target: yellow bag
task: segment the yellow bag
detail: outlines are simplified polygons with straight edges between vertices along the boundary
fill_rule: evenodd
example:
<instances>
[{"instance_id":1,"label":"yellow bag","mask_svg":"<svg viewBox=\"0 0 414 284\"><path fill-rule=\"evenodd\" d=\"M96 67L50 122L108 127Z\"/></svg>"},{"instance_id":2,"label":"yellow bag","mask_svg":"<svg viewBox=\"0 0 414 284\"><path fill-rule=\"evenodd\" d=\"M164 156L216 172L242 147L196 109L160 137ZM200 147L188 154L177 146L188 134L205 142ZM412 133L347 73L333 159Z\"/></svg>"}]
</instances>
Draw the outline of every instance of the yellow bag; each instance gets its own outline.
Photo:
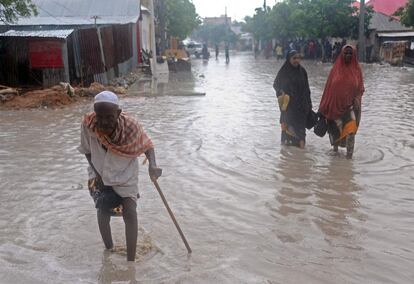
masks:
<instances>
[{"instance_id":1,"label":"yellow bag","mask_svg":"<svg viewBox=\"0 0 414 284\"><path fill-rule=\"evenodd\" d=\"M279 106L281 111L285 111L287 110L290 99L289 95L285 94L280 96L279 95L278 100Z\"/></svg>"}]
</instances>

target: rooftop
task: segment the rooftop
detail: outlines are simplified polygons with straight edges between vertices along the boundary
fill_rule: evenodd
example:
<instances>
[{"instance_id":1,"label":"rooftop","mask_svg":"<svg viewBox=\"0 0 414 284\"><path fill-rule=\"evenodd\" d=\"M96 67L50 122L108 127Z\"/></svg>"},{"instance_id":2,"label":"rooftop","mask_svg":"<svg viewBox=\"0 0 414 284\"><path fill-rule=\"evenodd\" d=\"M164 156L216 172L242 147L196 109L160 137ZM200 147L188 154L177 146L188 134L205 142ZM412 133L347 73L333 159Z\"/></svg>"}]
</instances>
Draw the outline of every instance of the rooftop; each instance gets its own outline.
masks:
<instances>
[{"instance_id":1,"label":"rooftop","mask_svg":"<svg viewBox=\"0 0 414 284\"><path fill-rule=\"evenodd\" d=\"M384 14L390 16L394 14L398 9L405 6L408 2L408 0L371 0L366 3L367 6L372 6L375 12L383 13Z\"/></svg>"},{"instance_id":2,"label":"rooftop","mask_svg":"<svg viewBox=\"0 0 414 284\"><path fill-rule=\"evenodd\" d=\"M50 30L24 31L20 31L10 30L4 33L0 33L0 37L31 37L50 38L54 38L65 39L75 30L71 29L67 29L63 30Z\"/></svg>"},{"instance_id":3,"label":"rooftop","mask_svg":"<svg viewBox=\"0 0 414 284\"><path fill-rule=\"evenodd\" d=\"M369 26L369 29L373 30L389 32L390 31L406 31L413 30L401 24L399 20L392 17L386 15L382 13L374 12Z\"/></svg>"},{"instance_id":4,"label":"rooftop","mask_svg":"<svg viewBox=\"0 0 414 284\"><path fill-rule=\"evenodd\" d=\"M89 25L94 24L95 21L92 17L96 17L97 24L118 24L133 23L138 20L140 13L140 0L54 0L31 0L37 6L38 16L34 16L26 18L19 18L17 22L11 25Z\"/></svg>"}]
</instances>

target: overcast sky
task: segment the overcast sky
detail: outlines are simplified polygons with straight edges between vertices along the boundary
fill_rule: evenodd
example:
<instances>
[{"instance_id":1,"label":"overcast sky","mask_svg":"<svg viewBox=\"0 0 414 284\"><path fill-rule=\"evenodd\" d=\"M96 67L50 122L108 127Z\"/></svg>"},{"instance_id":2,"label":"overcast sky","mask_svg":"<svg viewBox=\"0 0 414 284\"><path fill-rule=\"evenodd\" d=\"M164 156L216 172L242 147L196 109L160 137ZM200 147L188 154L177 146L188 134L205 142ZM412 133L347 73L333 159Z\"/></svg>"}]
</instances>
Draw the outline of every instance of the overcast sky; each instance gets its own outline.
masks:
<instances>
[{"instance_id":1,"label":"overcast sky","mask_svg":"<svg viewBox=\"0 0 414 284\"><path fill-rule=\"evenodd\" d=\"M228 16L234 19L241 20L247 15L253 16L255 8L263 6L263 0L193 0L194 5L195 4L197 12L201 17L212 17L217 16L224 15L226 5L228 12ZM267 0L267 5L272 7L275 1L273 0Z\"/></svg>"}]
</instances>

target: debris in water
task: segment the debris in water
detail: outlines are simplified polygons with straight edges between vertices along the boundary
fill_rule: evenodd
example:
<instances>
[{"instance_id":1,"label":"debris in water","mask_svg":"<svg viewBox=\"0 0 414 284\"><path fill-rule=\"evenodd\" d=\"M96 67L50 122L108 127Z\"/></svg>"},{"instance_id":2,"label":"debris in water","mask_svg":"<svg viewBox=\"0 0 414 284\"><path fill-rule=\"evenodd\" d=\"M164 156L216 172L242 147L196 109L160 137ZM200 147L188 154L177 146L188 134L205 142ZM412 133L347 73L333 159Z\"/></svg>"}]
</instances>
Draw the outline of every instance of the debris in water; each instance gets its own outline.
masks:
<instances>
[{"instance_id":1,"label":"debris in water","mask_svg":"<svg viewBox=\"0 0 414 284\"><path fill-rule=\"evenodd\" d=\"M136 254L136 262L138 262L142 261L145 257L151 253L153 254L160 251L153 243L151 238L148 234L142 233L137 234L143 238L138 238ZM125 245L117 245L119 246L114 246L114 247L111 251L111 252L119 254L123 256L127 256L127 251Z\"/></svg>"}]
</instances>

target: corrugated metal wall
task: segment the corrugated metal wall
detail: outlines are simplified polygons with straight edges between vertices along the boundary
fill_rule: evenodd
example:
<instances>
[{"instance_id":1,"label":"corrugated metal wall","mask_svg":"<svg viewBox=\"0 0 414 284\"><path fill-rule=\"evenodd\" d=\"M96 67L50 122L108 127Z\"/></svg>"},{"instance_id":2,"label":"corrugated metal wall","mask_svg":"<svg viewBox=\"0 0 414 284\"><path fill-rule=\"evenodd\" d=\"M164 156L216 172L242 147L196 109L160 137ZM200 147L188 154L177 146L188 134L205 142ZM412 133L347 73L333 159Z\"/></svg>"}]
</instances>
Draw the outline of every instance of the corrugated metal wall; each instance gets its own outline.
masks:
<instances>
[{"instance_id":1,"label":"corrugated metal wall","mask_svg":"<svg viewBox=\"0 0 414 284\"><path fill-rule=\"evenodd\" d=\"M43 81L43 87L48 87L56 85L65 80L62 79L65 77L65 70L62 68L52 68L54 69L49 68L47 69L42 69Z\"/></svg>"},{"instance_id":2,"label":"corrugated metal wall","mask_svg":"<svg viewBox=\"0 0 414 284\"><path fill-rule=\"evenodd\" d=\"M132 26L130 25L117 25L113 27L113 32L115 48L115 55L116 61L118 64L124 62L128 60L133 56L132 49Z\"/></svg>"},{"instance_id":3,"label":"corrugated metal wall","mask_svg":"<svg viewBox=\"0 0 414 284\"><path fill-rule=\"evenodd\" d=\"M77 29L67 39L67 50L69 69L70 82L84 85L88 85L94 81L106 84L109 78L108 73L117 76L132 68L133 50L133 24L128 24L124 25L115 25L99 28L102 45L101 49L97 28ZM49 85L53 82L64 81L64 73L56 70L54 71L43 69L37 70L30 69L30 65L28 44L29 38L1 38L0 43L0 82L11 86L15 86L20 84ZM103 53L104 63L102 58Z\"/></svg>"},{"instance_id":4,"label":"corrugated metal wall","mask_svg":"<svg viewBox=\"0 0 414 284\"><path fill-rule=\"evenodd\" d=\"M76 78L71 77L71 81L76 81L86 86L94 81L102 83L106 83L109 78L108 74L111 72L118 76L119 74L119 65L129 60L133 57L132 32L132 24L125 25L113 25L99 28L102 45L104 62L102 61L102 57L97 29L93 28L78 30L73 33L70 40L72 42L69 54L73 53L73 59L72 61L75 66L69 68L77 71L70 74L76 74Z\"/></svg>"},{"instance_id":5,"label":"corrugated metal wall","mask_svg":"<svg viewBox=\"0 0 414 284\"><path fill-rule=\"evenodd\" d=\"M101 50L98 37L97 31L94 27L90 29L82 29L77 31L78 35L80 51L80 56L81 60L80 64L82 79L83 83L89 84L93 82L95 74L100 74L105 72L104 65L101 58Z\"/></svg>"},{"instance_id":6,"label":"corrugated metal wall","mask_svg":"<svg viewBox=\"0 0 414 284\"><path fill-rule=\"evenodd\" d=\"M113 28L112 26L108 26L100 29L101 33L102 42L104 53L104 54L106 69L107 70L114 67L115 65L115 50L113 32Z\"/></svg>"},{"instance_id":7,"label":"corrugated metal wall","mask_svg":"<svg viewBox=\"0 0 414 284\"><path fill-rule=\"evenodd\" d=\"M26 38L10 37L11 38L3 37L0 42L0 84L15 87L20 86L43 85L42 69L31 69L30 65L29 50L29 43L31 39Z\"/></svg>"}]
</instances>

